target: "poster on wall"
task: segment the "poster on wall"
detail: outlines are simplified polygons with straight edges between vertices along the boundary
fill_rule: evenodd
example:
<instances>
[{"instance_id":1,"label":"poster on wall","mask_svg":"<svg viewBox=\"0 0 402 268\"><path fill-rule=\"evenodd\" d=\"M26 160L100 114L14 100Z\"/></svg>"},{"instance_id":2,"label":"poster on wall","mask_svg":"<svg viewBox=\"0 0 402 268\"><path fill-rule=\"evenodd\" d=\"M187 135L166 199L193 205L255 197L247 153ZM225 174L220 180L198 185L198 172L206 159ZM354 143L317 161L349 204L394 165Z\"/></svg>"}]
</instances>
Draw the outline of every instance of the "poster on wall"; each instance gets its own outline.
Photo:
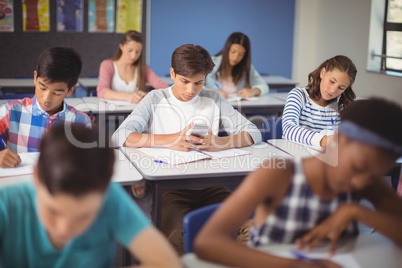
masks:
<instances>
[{"instance_id":1,"label":"poster on wall","mask_svg":"<svg viewBox=\"0 0 402 268\"><path fill-rule=\"evenodd\" d=\"M83 31L83 0L75 0L69 1L61 0L57 0L57 31L62 32L66 31L79 32Z\"/></svg>"},{"instance_id":2,"label":"poster on wall","mask_svg":"<svg viewBox=\"0 0 402 268\"><path fill-rule=\"evenodd\" d=\"M116 24L116 32L123 33L129 30L135 30L141 33L142 25L142 20L143 0L117 0Z\"/></svg>"},{"instance_id":3,"label":"poster on wall","mask_svg":"<svg viewBox=\"0 0 402 268\"><path fill-rule=\"evenodd\" d=\"M49 22L49 4L48 0L22 0L23 8L23 31L49 31L50 27Z\"/></svg>"},{"instance_id":4,"label":"poster on wall","mask_svg":"<svg viewBox=\"0 0 402 268\"><path fill-rule=\"evenodd\" d=\"M13 5L13 0L0 0L0 32L13 32L14 30L14 23L13 16L14 18Z\"/></svg>"},{"instance_id":5,"label":"poster on wall","mask_svg":"<svg viewBox=\"0 0 402 268\"><path fill-rule=\"evenodd\" d=\"M114 32L114 10L115 0L89 0L88 11L88 16L89 32Z\"/></svg>"}]
</instances>

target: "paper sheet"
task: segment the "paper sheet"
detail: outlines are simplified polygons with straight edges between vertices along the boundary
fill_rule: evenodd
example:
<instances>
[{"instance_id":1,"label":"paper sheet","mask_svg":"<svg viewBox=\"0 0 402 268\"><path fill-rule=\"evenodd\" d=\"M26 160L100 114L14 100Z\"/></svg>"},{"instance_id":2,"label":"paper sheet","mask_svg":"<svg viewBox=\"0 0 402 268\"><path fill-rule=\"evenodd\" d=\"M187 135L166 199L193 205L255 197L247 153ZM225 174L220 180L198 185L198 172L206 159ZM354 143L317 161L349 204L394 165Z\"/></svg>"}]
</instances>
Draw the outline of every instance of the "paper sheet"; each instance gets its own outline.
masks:
<instances>
[{"instance_id":1,"label":"paper sheet","mask_svg":"<svg viewBox=\"0 0 402 268\"><path fill-rule=\"evenodd\" d=\"M216 152L212 152L200 151L193 150L186 152L174 150L166 148L140 148L136 150L165 163L175 165L193 162L202 160L224 158L250 154L250 152L244 150L236 149L230 149Z\"/></svg>"},{"instance_id":2,"label":"paper sheet","mask_svg":"<svg viewBox=\"0 0 402 268\"><path fill-rule=\"evenodd\" d=\"M328 259L340 265L345 268L361 268L361 267L356 260L352 253L343 253L335 254L333 257L329 258L328 256L329 252L317 252L305 253L303 252L302 254L310 258L315 259ZM288 258L295 258L293 254L289 251L287 252L276 252L275 255L276 255Z\"/></svg>"},{"instance_id":3,"label":"paper sheet","mask_svg":"<svg viewBox=\"0 0 402 268\"><path fill-rule=\"evenodd\" d=\"M35 153L23 153L19 154L20 158L21 158L21 162L20 166L13 168L0 168L0 177L8 177L22 175L28 174L32 174L33 172L33 167L34 165L37 161L39 157L39 152Z\"/></svg>"},{"instance_id":4,"label":"paper sheet","mask_svg":"<svg viewBox=\"0 0 402 268\"><path fill-rule=\"evenodd\" d=\"M133 104L127 101L123 100L112 100L102 99L98 99L101 101L106 102L104 103L114 104L118 106L128 106L133 105Z\"/></svg>"},{"instance_id":5,"label":"paper sheet","mask_svg":"<svg viewBox=\"0 0 402 268\"><path fill-rule=\"evenodd\" d=\"M244 98L241 97L236 95L237 94L229 94L227 101L230 102L234 101L249 100L258 100L258 97L254 97Z\"/></svg>"}]
</instances>

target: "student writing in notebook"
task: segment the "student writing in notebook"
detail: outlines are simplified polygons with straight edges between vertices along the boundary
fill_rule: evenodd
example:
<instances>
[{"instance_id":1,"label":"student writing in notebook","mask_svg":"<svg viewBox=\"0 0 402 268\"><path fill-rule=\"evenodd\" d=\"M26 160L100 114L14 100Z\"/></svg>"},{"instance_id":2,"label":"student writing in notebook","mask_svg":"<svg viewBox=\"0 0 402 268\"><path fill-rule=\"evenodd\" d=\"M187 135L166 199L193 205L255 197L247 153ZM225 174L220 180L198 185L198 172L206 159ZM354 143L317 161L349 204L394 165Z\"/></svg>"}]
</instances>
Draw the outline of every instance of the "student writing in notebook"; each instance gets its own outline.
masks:
<instances>
[{"instance_id":1,"label":"student writing in notebook","mask_svg":"<svg viewBox=\"0 0 402 268\"><path fill-rule=\"evenodd\" d=\"M353 236L357 234L357 221L367 225L398 243L402 245L402 235L400 228L402 221L402 200L382 177L395 165L396 158L402 155L402 125L394 123L402 121L402 107L394 103L380 99L358 100L345 110L338 131L338 137L327 146L326 154L320 158L314 157L286 161L286 165L277 166L274 159L267 160L259 169L251 173L210 219L200 232L195 242L195 251L199 257L237 267L340 267L328 260L302 261L283 258L259 251L253 248L274 243L296 243L301 248L313 249L318 243L326 239L330 239L330 254L334 253L340 236ZM233 242L231 235L241 223L255 213L250 234L249 248ZM373 204L373 209L360 205L359 200L364 198Z\"/></svg>"},{"instance_id":2,"label":"student writing in notebook","mask_svg":"<svg viewBox=\"0 0 402 268\"><path fill-rule=\"evenodd\" d=\"M41 142L39 160L34 169L34 183L16 185L0 189L0 267L111 267L114 259L116 242L121 243L140 263L139 267L181 267L178 257L163 235L155 228L139 208L118 184L111 182L115 158L115 151L107 145L99 146L98 132L79 124L55 126L45 134Z\"/></svg>"},{"instance_id":3,"label":"student writing in notebook","mask_svg":"<svg viewBox=\"0 0 402 268\"><path fill-rule=\"evenodd\" d=\"M261 141L261 135L255 125L250 122L238 112L214 90L204 89L205 78L212 69L214 65L208 52L200 46L188 44L176 48L172 56L170 73L175 85L164 89L150 92L138 105L135 109L118 128L112 137L116 145L132 147L167 147L175 150L188 151L194 149L200 149L208 151L217 151L231 148L248 146ZM182 221L185 214L193 209L214 203L220 202L231 193L228 189L221 187L215 187L199 190L187 190L165 191L163 195L162 222L162 230L180 254L184 252L182 233ZM208 125L208 133L204 138L186 134L192 128L194 123ZM217 136L220 129L225 130L229 135L225 137Z\"/></svg>"},{"instance_id":4,"label":"student writing in notebook","mask_svg":"<svg viewBox=\"0 0 402 268\"><path fill-rule=\"evenodd\" d=\"M352 86L355 80L357 72L355 65L347 56L339 55L326 60L316 69L308 75L308 85L304 88L295 88L290 91L287 98L283 114L282 126L284 138L296 142L312 146L325 147L333 137L334 130L339 123L340 114L347 106L353 102L356 96L352 89Z\"/></svg>"},{"instance_id":5,"label":"student writing in notebook","mask_svg":"<svg viewBox=\"0 0 402 268\"><path fill-rule=\"evenodd\" d=\"M152 87L157 89L169 87L168 85L159 78L144 61L143 52L143 48L144 42L141 34L133 30L129 30L122 37L118 48L114 56L110 59L105 60L101 63L99 73L99 82L97 88L97 97L112 100L126 100L132 103L137 103L146 95L146 83L149 83Z\"/></svg>"},{"instance_id":6,"label":"student writing in notebook","mask_svg":"<svg viewBox=\"0 0 402 268\"><path fill-rule=\"evenodd\" d=\"M217 89L220 94L227 99L231 93L232 94L245 98L267 94L269 89L267 83L262 78L251 63L251 46L248 36L240 32L234 32L227 39L223 48L216 56L212 57L215 66L212 71L207 77L205 83L206 87Z\"/></svg>"},{"instance_id":7,"label":"student writing in notebook","mask_svg":"<svg viewBox=\"0 0 402 268\"><path fill-rule=\"evenodd\" d=\"M72 94L76 86L82 65L81 57L74 49L65 47L53 47L45 50L40 54L37 66L34 72L35 96L32 98L26 98L22 100L13 100L3 104L0 108L0 136L8 147L0 152L0 167L6 168L18 166L21 161L17 153L30 152L37 152L39 148L39 142L42 136L47 130L55 125L68 122L78 122L87 126L91 126L90 118L86 114L76 110L73 106L67 105L64 99Z\"/></svg>"}]
</instances>

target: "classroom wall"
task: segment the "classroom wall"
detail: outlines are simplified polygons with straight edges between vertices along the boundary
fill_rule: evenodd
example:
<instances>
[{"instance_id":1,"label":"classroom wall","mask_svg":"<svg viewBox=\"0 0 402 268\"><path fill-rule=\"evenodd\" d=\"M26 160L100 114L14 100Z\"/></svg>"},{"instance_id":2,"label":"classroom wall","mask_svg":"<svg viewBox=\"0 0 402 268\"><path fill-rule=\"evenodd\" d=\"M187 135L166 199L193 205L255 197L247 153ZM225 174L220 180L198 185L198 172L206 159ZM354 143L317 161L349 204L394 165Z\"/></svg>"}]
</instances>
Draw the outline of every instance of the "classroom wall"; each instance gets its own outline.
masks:
<instances>
[{"instance_id":1,"label":"classroom wall","mask_svg":"<svg viewBox=\"0 0 402 268\"><path fill-rule=\"evenodd\" d=\"M193 43L201 45L213 55L219 52L227 38L232 32L241 31L249 36L252 49L252 63L261 74L280 75L290 78L292 70L293 32L295 0L217 0L205 0L201 1L195 0L150 0L150 65L156 74L163 76L168 75L170 67L171 56L174 49L183 44Z\"/></svg>"},{"instance_id":2,"label":"classroom wall","mask_svg":"<svg viewBox=\"0 0 402 268\"><path fill-rule=\"evenodd\" d=\"M338 54L344 54L350 57L354 62L358 71L357 77L354 85L354 89L357 95L362 97L379 96L402 103L402 77L396 77L367 71L367 63L371 0L339 0L335 1L331 0L297 0L295 8L295 33L294 40L292 78L297 81L304 87L307 83L307 79L308 73L315 69L326 59Z\"/></svg>"}]
</instances>

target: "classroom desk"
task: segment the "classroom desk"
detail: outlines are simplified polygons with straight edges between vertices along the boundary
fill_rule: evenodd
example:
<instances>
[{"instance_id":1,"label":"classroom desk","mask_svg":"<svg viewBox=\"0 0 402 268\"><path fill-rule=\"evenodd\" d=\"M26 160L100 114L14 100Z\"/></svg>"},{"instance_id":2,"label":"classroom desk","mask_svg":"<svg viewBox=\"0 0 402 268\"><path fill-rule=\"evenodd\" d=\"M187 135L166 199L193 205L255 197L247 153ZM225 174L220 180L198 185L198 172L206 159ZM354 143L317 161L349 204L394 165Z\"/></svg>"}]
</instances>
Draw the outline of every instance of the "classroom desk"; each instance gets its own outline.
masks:
<instances>
[{"instance_id":1,"label":"classroom desk","mask_svg":"<svg viewBox=\"0 0 402 268\"><path fill-rule=\"evenodd\" d=\"M281 115L283 111L285 105L285 101L280 100L274 96L279 93L273 93L258 97L254 100L248 100L234 101L230 102L234 108L238 110L241 114L258 114L273 113L277 115ZM93 114L97 114L118 115L128 116L136 106L138 104L118 105L107 101L103 101L96 97L86 97L82 98L89 108Z\"/></svg>"},{"instance_id":2,"label":"classroom desk","mask_svg":"<svg viewBox=\"0 0 402 268\"><path fill-rule=\"evenodd\" d=\"M113 175L112 177L112 181L119 183L122 185L130 185L134 184L139 183L143 180L142 176L121 151L115 148L116 158ZM31 182L33 178L33 174L29 174L25 175L21 175L9 177L0 177L0 188L7 186L24 182Z\"/></svg>"},{"instance_id":3,"label":"classroom desk","mask_svg":"<svg viewBox=\"0 0 402 268\"><path fill-rule=\"evenodd\" d=\"M155 163L153 158L142 153L133 148L124 147L120 148L122 151L142 175L146 181L150 183L154 190L153 199L153 213L152 218L155 224L159 229L161 225L162 192L166 190L180 189L203 188L221 186L231 188L235 188L248 173L258 168L263 161L273 157L277 157L279 162L290 156L275 148L264 143L242 148L241 149L251 152L249 155L227 158L208 160L178 165L174 165Z\"/></svg>"},{"instance_id":4,"label":"classroom desk","mask_svg":"<svg viewBox=\"0 0 402 268\"><path fill-rule=\"evenodd\" d=\"M269 87L273 89L284 88L293 88L299 83L293 80L282 76L272 75L268 76L264 75L262 77ZM79 78L79 83L85 87L93 89L97 87L98 83L98 78ZM169 85L173 85L173 81L170 76L161 76L160 78L167 84Z\"/></svg>"},{"instance_id":5,"label":"classroom desk","mask_svg":"<svg viewBox=\"0 0 402 268\"><path fill-rule=\"evenodd\" d=\"M0 78L0 88L3 94L8 93L34 93L35 85L33 79L34 78Z\"/></svg>"},{"instance_id":6,"label":"classroom desk","mask_svg":"<svg viewBox=\"0 0 402 268\"><path fill-rule=\"evenodd\" d=\"M378 233L371 234L365 234L361 235L356 238L347 240L343 240L338 243L337 253L350 253L361 267L362 268L379 268L377 267L396 268L401 267L402 259L402 247L398 246L386 237ZM182 256L182 263L187 267L198 268L223 268L228 266L213 263L198 259L194 253L188 253ZM294 249L295 245L274 245L259 248L259 250L272 253L283 251L288 251ZM315 249L316 252L324 252L328 251L328 244Z\"/></svg>"},{"instance_id":7,"label":"classroom desk","mask_svg":"<svg viewBox=\"0 0 402 268\"><path fill-rule=\"evenodd\" d=\"M271 75L269 76L261 76L271 89L290 88L294 88L299 83L293 80L282 76Z\"/></svg>"},{"instance_id":8,"label":"classroom desk","mask_svg":"<svg viewBox=\"0 0 402 268\"><path fill-rule=\"evenodd\" d=\"M272 75L268 76L264 75L262 75L263 80L267 83L269 87L273 89L286 88L293 88L296 86L297 82L291 79L282 76ZM162 80L169 85L173 85L173 81L170 76L164 76L166 77L161 77Z\"/></svg>"},{"instance_id":9,"label":"classroom desk","mask_svg":"<svg viewBox=\"0 0 402 268\"><path fill-rule=\"evenodd\" d=\"M285 105L285 101L283 101L275 97L277 93L272 93L258 97L254 100L246 100L234 101L230 102L234 108L243 114L248 115L268 114L271 113L275 114L275 116L281 116Z\"/></svg>"},{"instance_id":10,"label":"classroom desk","mask_svg":"<svg viewBox=\"0 0 402 268\"><path fill-rule=\"evenodd\" d=\"M269 144L290 155L294 157L304 158L306 157L317 156L324 153L322 148L314 147L290 141L286 139L270 139L272 140L268 140L268 144Z\"/></svg>"},{"instance_id":11,"label":"classroom desk","mask_svg":"<svg viewBox=\"0 0 402 268\"><path fill-rule=\"evenodd\" d=\"M301 144L284 139L272 139L267 141L269 142L267 143L286 153L294 157L304 158L305 157L311 157L313 156L319 159L323 159L325 156L325 152L323 149L306 145ZM396 160L394 167L385 175L391 177L391 183L393 188L396 189L398 184L402 168L402 157Z\"/></svg>"},{"instance_id":12,"label":"classroom desk","mask_svg":"<svg viewBox=\"0 0 402 268\"><path fill-rule=\"evenodd\" d=\"M65 98L66 103L71 106L72 106L78 110L83 112L85 113L89 113L91 110L86 103L82 98ZM4 103L9 101L13 99L0 99L0 105L4 104Z\"/></svg>"}]
</instances>

